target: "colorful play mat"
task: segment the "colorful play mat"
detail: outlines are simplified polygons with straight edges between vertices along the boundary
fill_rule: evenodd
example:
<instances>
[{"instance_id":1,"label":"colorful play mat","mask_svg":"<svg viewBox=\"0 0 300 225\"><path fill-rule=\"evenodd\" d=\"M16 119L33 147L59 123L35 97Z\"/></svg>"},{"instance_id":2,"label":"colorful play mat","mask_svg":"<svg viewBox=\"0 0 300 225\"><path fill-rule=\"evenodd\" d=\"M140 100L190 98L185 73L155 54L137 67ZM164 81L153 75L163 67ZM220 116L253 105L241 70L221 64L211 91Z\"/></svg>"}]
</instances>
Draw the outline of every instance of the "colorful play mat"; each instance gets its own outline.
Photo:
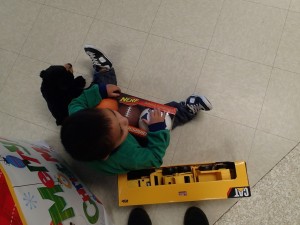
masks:
<instances>
[{"instance_id":1,"label":"colorful play mat","mask_svg":"<svg viewBox=\"0 0 300 225\"><path fill-rule=\"evenodd\" d=\"M44 145L36 145L23 142L8 140L4 138L0 138L0 225L48 225L111 225L103 205L76 176L63 161L56 152Z\"/></svg>"}]
</instances>

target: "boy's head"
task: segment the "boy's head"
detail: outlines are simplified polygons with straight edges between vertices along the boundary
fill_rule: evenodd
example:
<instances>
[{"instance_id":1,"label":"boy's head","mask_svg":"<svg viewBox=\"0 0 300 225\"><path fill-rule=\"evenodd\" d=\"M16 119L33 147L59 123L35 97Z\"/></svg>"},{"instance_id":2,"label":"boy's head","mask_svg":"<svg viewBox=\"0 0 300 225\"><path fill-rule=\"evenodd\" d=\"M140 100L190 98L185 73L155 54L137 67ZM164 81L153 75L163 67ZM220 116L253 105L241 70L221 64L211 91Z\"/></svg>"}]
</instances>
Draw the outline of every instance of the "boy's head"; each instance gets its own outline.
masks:
<instances>
[{"instance_id":1,"label":"boy's head","mask_svg":"<svg viewBox=\"0 0 300 225\"><path fill-rule=\"evenodd\" d=\"M128 134L128 120L116 111L108 109L101 109L93 108L79 111L68 117L64 122L61 129L61 140L67 152L75 159L83 161L89 161L103 159L103 160L107 159L112 152L125 140Z\"/></svg>"}]
</instances>

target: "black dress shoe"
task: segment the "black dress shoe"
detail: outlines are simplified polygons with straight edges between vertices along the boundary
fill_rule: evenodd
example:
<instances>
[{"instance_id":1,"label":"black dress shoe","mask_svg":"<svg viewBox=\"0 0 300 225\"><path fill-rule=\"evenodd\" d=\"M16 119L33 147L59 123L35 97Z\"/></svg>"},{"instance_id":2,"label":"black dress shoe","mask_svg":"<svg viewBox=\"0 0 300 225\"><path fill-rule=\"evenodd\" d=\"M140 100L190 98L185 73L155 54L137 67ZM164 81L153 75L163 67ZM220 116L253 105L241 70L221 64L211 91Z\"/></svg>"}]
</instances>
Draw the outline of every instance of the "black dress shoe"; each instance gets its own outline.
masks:
<instances>
[{"instance_id":1,"label":"black dress shoe","mask_svg":"<svg viewBox=\"0 0 300 225\"><path fill-rule=\"evenodd\" d=\"M196 207L191 207L189 208L188 208L185 214L184 221L184 225L209 225L209 223L207 218L205 214L200 208Z\"/></svg>"},{"instance_id":2,"label":"black dress shoe","mask_svg":"<svg viewBox=\"0 0 300 225\"><path fill-rule=\"evenodd\" d=\"M142 208L136 208L132 210L129 216L128 223L128 225L152 225L152 223L149 216L146 211Z\"/></svg>"}]
</instances>

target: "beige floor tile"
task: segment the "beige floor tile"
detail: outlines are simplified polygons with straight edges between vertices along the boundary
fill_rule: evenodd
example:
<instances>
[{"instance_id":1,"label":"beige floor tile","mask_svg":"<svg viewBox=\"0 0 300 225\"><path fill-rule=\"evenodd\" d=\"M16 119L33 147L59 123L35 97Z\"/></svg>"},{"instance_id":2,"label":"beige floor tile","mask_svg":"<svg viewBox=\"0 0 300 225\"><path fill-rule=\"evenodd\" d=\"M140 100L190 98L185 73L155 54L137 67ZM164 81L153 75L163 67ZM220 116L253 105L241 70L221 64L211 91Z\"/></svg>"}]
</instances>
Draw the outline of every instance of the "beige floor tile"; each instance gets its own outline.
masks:
<instances>
[{"instance_id":1,"label":"beige floor tile","mask_svg":"<svg viewBox=\"0 0 300 225\"><path fill-rule=\"evenodd\" d=\"M289 12L285 26L281 41L276 58L274 66L283 69L294 72L300 73L300 59L299 55L300 49L300 13L290 12Z\"/></svg>"},{"instance_id":2,"label":"beige floor tile","mask_svg":"<svg viewBox=\"0 0 300 225\"><path fill-rule=\"evenodd\" d=\"M292 141L260 131L256 131L255 137L253 143L249 158L247 161L247 167L250 185L253 186L281 160L285 155L289 153L292 148L298 143Z\"/></svg>"},{"instance_id":3,"label":"beige floor tile","mask_svg":"<svg viewBox=\"0 0 300 225\"><path fill-rule=\"evenodd\" d=\"M0 130L0 137L7 138L11 137L11 126L14 120L13 120L14 118L6 114L7 113L0 112L1 129ZM15 138L14 136L13 138Z\"/></svg>"},{"instance_id":4,"label":"beige floor tile","mask_svg":"<svg viewBox=\"0 0 300 225\"><path fill-rule=\"evenodd\" d=\"M44 4L46 0L28 0L30 1L42 4Z\"/></svg>"},{"instance_id":5,"label":"beige floor tile","mask_svg":"<svg viewBox=\"0 0 300 225\"><path fill-rule=\"evenodd\" d=\"M4 86L8 76L11 71L11 69L18 55L15 53L1 49L0 50L0 87L0 96L1 94L1 90L2 90ZM0 107L1 109L1 105Z\"/></svg>"},{"instance_id":6,"label":"beige floor tile","mask_svg":"<svg viewBox=\"0 0 300 225\"><path fill-rule=\"evenodd\" d=\"M173 164L195 163L221 161L232 161L241 160L246 161L250 152L252 140L254 136L254 129L247 127L212 116L205 113L199 113L197 117L193 120L181 127L182 131L175 152L173 160Z\"/></svg>"},{"instance_id":7,"label":"beige floor tile","mask_svg":"<svg viewBox=\"0 0 300 225\"><path fill-rule=\"evenodd\" d=\"M1 32L0 39L0 47L4 49L10 50L16 52L20 52L21 49L37 17L41 7L41 5L25 0L0 0L0 22L1 20L0 28Z\"/></svg>"},{"instance_id":8,"label":"beige floor tile","mask_svg":"<svg viewBox=\"0 0 300 225\"><path fill-rule=\"evenodd\" d=\"M46 129L45 128L31 123L15 117L9 115L5 113L0 112L0 119L1 123L0 136L9 139L19 140L29 142L33 142L41 140L45 137L44 133Z\"/></svg>"},{"instance_id":9,"label":"beige floor tile","mask_svg":"<svg viewBox=\"0 0 300 225\"><path fill-rule=\"evenodd\" d=\"M132 77L134 69L136 66L144 45L147 37L146 33L123 27L115 25L110 23L99 21L94 21L85 40L85 44L89 44L93 45L97 48L104 52L107 57L111 60L115 69L116 74L119 85L127 88ZM86 74L92 74L92 67L90 58L86 55L82 46L77 62L75 66L81 73Z\"/></svg>"},{"instance_id":10,"label":"beige floor tile","mask_svg":"<svg viewBox=\"0 0 300 225\"><path fill-rule=\"evenodd\" d=\"M57 64L60 65L69 62L73 63L75 60L81 47L85 37L92 22L92 19L87 17L74 14L58 9L46 6L44 6L39 15L22 50L22 54L37 59L53 64Z\"/></svg>"},{"instance_id":11,"label":"beige floor tile","mask_svg":"<svg viewBox=\"0 0 300 225\"><path fill-rule=\"evenodd\" d=\"M56 119L52 116L50 116L50 120L49 118L47 125L46 124L46 128L54 132L60 132L60 130L61 126L57 126L56 123ZM46 102L45 103L46 105ZM49 112L50 114L50 111Z\"/></svg>"},{"instance_id":12,"label":"beige floor tile","mask_svg":"<svg viewBox=\"0 0 300 225\"><path fill-rule=\"evenodd\" d=\"M210 49L238 57L261 63L268 65L272 65L274 61L284 23L286 18L287 11L250 2L239 0L233 0L229 1L225 1L210 47Z\"/></svg>"},{"instance_id":13,"label":"beige floor tile","mask_svg":"<svg viewBox=\"0 0 300 225\"><path fill-rule=\"evenodd\" d=\"M103 0L99 11L97 14L96 18L114 23L120 25L132 28L139 30L148 32L150 29L160 4L161 0L125 0L121 1L115 0Z\"/></svg>"},{"instance_id":14,"label":"beige floor tile","mask_svg":"<svg viewBox=\"0 0 300 225\"><path fill-rule=\"evenodd\" d=\"M44 132L44 137L41 139L40 140L45 142L46 143L55 151L65 160L68 161L70 161L71 158L64 149L62 144L60 140L59 133L60 132L56 132L46 129Z\"/></svg>"},{"instance_id":15,"label":"beige floor tile","mask_svg":"<svg viewBox=\"0 0 300 225\"><path fill-rule=\"evenodd\" d=\"M254 2L269 6L271 6L283 9L289 9L290 1L291 0L249 0L250 2Z\"/></svg>"},{"instance_id":16,"label":"beige floor tile","mask_svg":"<svg viewBox=\"0 0 300 225\"><path fill-rule=\"evenodd\" d=\"M299 74L296 74L277 69L274 69L271 77L264 103L258 125L258 129L266 132L284 137L291 140L299 141L300 137L300 120L299 116L300 110L300 78Z\"/></svg>"},{"instance_id":17,"label":"beige floor tile","mask_svg":"<svg viewBox=\"0 0 300 225\"><path fill-rule=\"evenodd\" d=\"M79 0L46 0L45 3L47 5L52 6L57 8L66 10L72 12L79 13L77 14L85 15L90 17L94 17L99 9L101 1L102 0L87 0L83 1Z\"/></svg>"},{"instance_id":18,"label":"beige floor tile","mask_svg":"<svg viewBox=\"0 0 300 225\"><path fill-rule=\"evenodd\" d=\"M208 219L210 224L214 224L222 215L238 201L238 199L223 199L225 200L220 200L204 201L194 204L198 207L201 208L206 215Z\"/></svg>"},{"instance_id":19,"label":"beige floor tile","mask_svg":"<svg viewBox=\"0 0 300 225\"><path fill-rule=\"evenodd\" d=\"M300 12L300 1L298 0L291 0L290 7L289 9L292 11Z\"/></svg>"},{"instance_id":20,"label":"beige floor tile","mask_svg":"<svg viewBox=\"0 0 300 225\"><path fill-rule=\"evenodd\" d=\"M209 51L207 56L197 85L196 92L197 93L207 96L214 108L209 113L213 115L240 123L251 127L256 128L263 103L271 71L271 67L266 66L217 53Z\"/></svg>"},{"instance_id":21,"label":"beige floor tile","mask_svg":"<svg viewBox=\"0 0 300 225\"><path fill-rule=\"evenodd\" d=\"M51 115L44 100L40 91L40 87L42 80L39 76L40 71L47 68L50 64L43 63L23 56L19 56L12 70L0 95L0 107L1 111L5 112L11 115L25 120L42 126L46 126L49 119Z\"/></svg>"},{"instance_id":22,"label":"beige floor tile","mask_svg":"<svg viewBox=\"0 0 300 225\"><path fill-rule=\"evenodd\" d=\"M168 101L174 100L179 101L183 100L193 93L204 59L206 52L206 50L173 41L150 35L148 39L143 52L136 69L131 83L129 88L136 91L143 92L149 95Z\"/></svg>"},{"instance_id":23,"label":"beige floor tile","mask_svg":"<svg viewBox=\"0 0 300 225\"><path fill-rule=\"evenodd\" d=\"M182 130L177 128L172 131L171 130L170 139L170 144L166 151L166 153L163 159L163 165L161 166L165 166L174 165L173 160L175 152L177 145L178 142L181 135Z\"/></svg>"},{"instance_id":24,"label":"beige floor tile","mask_svg":"<svg viewBox=\"0 0 300 225\"><path fill-rule=\"evenodd\" d=\"M249 225L264 224L289 224L294 225L299 224L300 218L299 184L300 182L299 178L300 172L299 166L300 152L298 148L295 148L266 175L264 179L259 182L252 190L252 196L249 198L241 199L233 208L216 223L216 225L227 224L245 224Z\"/></svg>"},{"instance_id":25,"label":"beige floor tile","mask_svg":"<svg viewBox=\"0 0 300 225\"><path fill-rule=\"evenodd\" d=\"M208 48L209 44L211 40L216 23L222 6L223 0L200 0L202 1L194 0L189 1L173 0L163 0L151 29L151 33L161 36L176 40L201 47Z\"/></svg>"}]
</instances>

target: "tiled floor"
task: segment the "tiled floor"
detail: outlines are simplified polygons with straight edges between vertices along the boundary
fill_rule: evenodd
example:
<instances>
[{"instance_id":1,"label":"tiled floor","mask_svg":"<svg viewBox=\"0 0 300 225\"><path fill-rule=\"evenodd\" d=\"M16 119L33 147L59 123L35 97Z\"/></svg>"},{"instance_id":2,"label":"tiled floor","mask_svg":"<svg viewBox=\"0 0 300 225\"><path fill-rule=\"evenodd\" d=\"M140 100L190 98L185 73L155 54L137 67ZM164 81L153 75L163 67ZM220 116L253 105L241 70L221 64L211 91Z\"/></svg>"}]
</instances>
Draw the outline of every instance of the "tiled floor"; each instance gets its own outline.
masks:
<instances>
[{"instance_id":1,"label":"tiled floor","mask_svg":"<svg viewBox=\"0 0 300 225\"><path fill-rule=\"evenodd\" d=\"M117 73L119 84L124 91L142 97L162 102L185 99L190 94L196 92L206 95L215 106L211 112L201 112L194 121L173 131L170 146L165 157L165 165L172 164L210 161L247 160L250 183L253 188L253 197L239 201L235 200L209 201L145 206L155 225L180 225L186 208L192 205L200 206L206 213L211 224L300 224L299 207L300 192L299 147L295 148L300 139L300 0L84 0L0 0L0 136L22 139L27 141L44 140L60 151L77 173L102 200L116 225L125 225L131 208L118 208L117 203L117 177L108 177L97 174L80 164L73 162L64 152L59 142L59 130L49 112L39 90L41 82L39 72L52 64L74 63L75 74L82 74L91 82L91 63L81 47L86 43L94 44L103 50L112 60Z\"/></svg>"}]
</instances>

